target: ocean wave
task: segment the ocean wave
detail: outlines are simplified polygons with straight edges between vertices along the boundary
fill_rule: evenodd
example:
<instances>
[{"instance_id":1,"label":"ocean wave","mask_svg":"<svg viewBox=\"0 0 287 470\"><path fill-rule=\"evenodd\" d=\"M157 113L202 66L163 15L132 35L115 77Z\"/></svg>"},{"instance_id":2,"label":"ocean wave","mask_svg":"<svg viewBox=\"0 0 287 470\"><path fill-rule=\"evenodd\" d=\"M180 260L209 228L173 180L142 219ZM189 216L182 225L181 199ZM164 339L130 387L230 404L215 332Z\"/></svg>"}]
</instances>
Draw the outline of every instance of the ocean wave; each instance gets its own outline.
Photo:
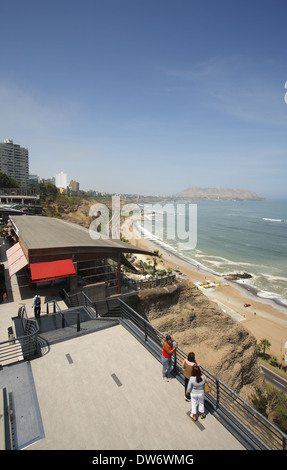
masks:
<instances>
[{"instance_id":1,"label":"ocean wave","mask_svg":"<svg viewBox=\"0 0 287 470\"><path fill-rule=\"evenodd\" d=\"M166 251L187 263L192 267L204 271L208 274L217 276L223 278L233 271L239 274L246 272L246 268L252 277L247 279L239 279L234 282L250 292L256 297L271 301L283 307L287 307L287 299L284 294L277 292L272 292L272 281L276 282L280 280L284 282L286 278L272 275L271 273L262 273L262 270L273 269L267 266L246 262L233 261L226 258L214 255L209 255L199 250L195 250L192 255L182 254L176 247L172 246L150 232L142 226L140 222L136 222L136 227L145 239L149 240ZM266 290L264 285L266 280Z\"/></svg>"},{"instance_id":2,"label":"ocean wave","mask_svg":"<svg viewBox=\"0 0 287 470\"><path fill-rule=\"evenodd\" d=\"M165 251L169 252L180 259L191 265L191 266L205 270L209 273L214 275L221 276L221 274L199 262L198 260L182 254L181 252L171 245L164 242L146 229L138 222L135 223L139 232L141 232L145 239L147 239L151 241L157 245L162 247Z\"/></svg>"},{"instance_id":3,"label":"ocean wave","mask_svg":"<svg viewBox=\"0 0 287 470\"><path fill-rule=\"evenodd\" d=\"M286 282L286 287L287 285L287 277L282 276L278 276L270 274L264 274L264 275L268 280L273 281L279 281Z\"/></svg>"},{"instance_id":4,"label":"ocean wave","mask_svg":"<svg viewBox=\"0 0 287 470\"><path fill-rule=\"evenodd\" d=\"M285 308L287 307L287 298L278 293L262 289L263 288L259 287L254 278L250 278L252 279L240 280L234 282L239 285L253 295L258 298L268 301L273 302L278 305Z\"/></svg>"},{"instance_id":5,"label":"ocean wave","mask_svg":"<svg viewBox=\"0 0 287 470\"><path fill-rule=\"evenodd\" d=\"M273 222L287 222L287 220L283 219L279 219L267 218L262 218L262 220Z\"/></svg>"},{"instance_id":6,"label":"ocean wave","mask_svg":"<svg viewBox=\"0 0 287 470\"><path fill-rule=\"evenodd\" d=\"M256 295L260 298L262 299L271 300L275 302L280 305L287 307L287 299L284 298L272 292L264 291L258 291Z\"/></svg>"}]
</instances>

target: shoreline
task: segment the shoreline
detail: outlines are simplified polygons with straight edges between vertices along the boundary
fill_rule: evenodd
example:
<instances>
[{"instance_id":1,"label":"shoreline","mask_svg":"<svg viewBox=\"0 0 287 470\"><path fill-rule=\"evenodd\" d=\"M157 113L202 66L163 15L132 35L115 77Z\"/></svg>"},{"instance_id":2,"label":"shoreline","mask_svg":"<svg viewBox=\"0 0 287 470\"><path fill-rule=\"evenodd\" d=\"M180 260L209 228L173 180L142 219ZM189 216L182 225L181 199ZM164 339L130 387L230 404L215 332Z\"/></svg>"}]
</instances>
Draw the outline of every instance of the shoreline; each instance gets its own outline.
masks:
<instances>
[{"instance_id":1,"label":"shoreline","mask_svg":"<svg viewBox=\"0 0 287 470\"><path fill-rule=\"evenodd\" d=\"M152 239L144 238L136 238L129 230L130 223L126 219L121 228L121 233L131 244L148 250L152 252L158 250L161 257L159 261L165 268L169 267L182 273L178 275L193 282L210 300L215 302L224 312L232 316L236 321L240 321L259 343L261 339L267 338L271 344L270 350L266 351L272 356L276 356L280 363L287 350L284 346L287 341L287 308L268 299L258 297L252 290L245 286L234 281L229 281L199 265L199 267L195 265L176 252L176 250L168 250L161 244ZM207 284L207 280L211 286L208 290L199 284ZM245 304L250 304L250 307L244 307Z\"/></svg>"},{"instance_id":2,"label":"shoreline","mask_svg":"<svg viewBox=\"0 0 287 470\"><path fill-rule=\"evenodd\" d=\"M218 272L211 268L209 268L202 264L200 262L186 256L182 253L178 252L175 248L167 244L161 240L156 237L151 235L147 231L147 236L145 239L145 232L138 229L138 223L137 221L136 226L137 233L139 234L139 238L143 235L142 239L149 241L155 245L159 248L169 253L174 254L175 257L187 263L187 264L192 270L196 270L199 265L201 272L205 272L209 276L213 276L219 279L224 279L224 283L229 281L224 277L230 274L222 274ZM276 309L276 306L281 309L284 314L285 311L287 319L287 301L281 299L281 297L274 294L270 295L267 291L260 290L259 288L255 286L250 284L243 279L242 280L238 279L238 282L229 280L233 286L240 288L247 291L249 295L254 297L256 299L274 306ZM250 277L254 277L253 273ZM237 274L240 274L239 270Z\"/></svg>"}]
</instances>

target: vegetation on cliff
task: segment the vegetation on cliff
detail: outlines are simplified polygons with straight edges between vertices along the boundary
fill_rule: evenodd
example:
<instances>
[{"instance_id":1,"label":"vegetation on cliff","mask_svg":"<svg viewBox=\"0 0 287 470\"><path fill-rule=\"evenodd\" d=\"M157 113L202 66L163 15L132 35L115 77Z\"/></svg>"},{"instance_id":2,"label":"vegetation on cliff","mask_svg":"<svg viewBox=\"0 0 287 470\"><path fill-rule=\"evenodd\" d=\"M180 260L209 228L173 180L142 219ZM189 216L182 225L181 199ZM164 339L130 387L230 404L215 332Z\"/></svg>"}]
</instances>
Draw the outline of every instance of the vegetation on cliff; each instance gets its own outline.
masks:
<instances>
[{"instance_id":1,"label":"vegetation on cliff","mask_svg":"<svg viewBox=\"0 0 287 470\"><path fill-rule=\"evenodd\" d=\"M98 196L96 198L83 194L82 196L59 193L58 189L51 183L39 183L39 189L40 199L43 209L43 215L45 216L59 218L81 225L88 228L93 218L89 214L91 206L97 203L100 204L104 204L111 212L111 207L112 203L111 196Z\"/></svg>"}]
</instances>

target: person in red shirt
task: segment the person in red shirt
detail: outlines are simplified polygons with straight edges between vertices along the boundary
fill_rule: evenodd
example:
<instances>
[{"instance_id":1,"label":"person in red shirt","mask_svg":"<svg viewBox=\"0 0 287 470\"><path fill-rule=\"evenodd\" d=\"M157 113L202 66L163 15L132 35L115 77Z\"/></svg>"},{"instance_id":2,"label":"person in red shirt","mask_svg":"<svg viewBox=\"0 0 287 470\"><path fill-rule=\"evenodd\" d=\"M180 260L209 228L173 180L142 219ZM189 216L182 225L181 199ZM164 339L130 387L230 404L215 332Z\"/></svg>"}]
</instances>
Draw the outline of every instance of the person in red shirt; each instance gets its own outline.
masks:
<instances>
[{"instance_id":1,"label":"person in red shirt","mask_svg":"<svg viewBox=\"0 0 287 470\"><path fill-rule=\"evenodd\" d=\"M163 379L168 381L171 371L173 367L172 360L172 355L176 349L177 347L176 343L175 343L174 339L171 338L171 336L167 335L166 340L163 345L162 358L162 377Z\"/></svg>"}]
</instances>

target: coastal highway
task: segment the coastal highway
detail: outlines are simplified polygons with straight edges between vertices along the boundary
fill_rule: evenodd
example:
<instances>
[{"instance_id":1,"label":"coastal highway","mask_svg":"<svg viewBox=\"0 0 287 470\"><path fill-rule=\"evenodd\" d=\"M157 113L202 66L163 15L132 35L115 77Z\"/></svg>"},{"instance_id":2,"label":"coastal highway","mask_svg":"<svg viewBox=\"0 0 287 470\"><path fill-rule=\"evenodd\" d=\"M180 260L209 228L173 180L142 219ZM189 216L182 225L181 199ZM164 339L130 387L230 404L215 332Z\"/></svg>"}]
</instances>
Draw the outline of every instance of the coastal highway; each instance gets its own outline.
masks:
<instances>
[{"instance_id":1,"label":"coastal highway","mask_svg":"<svg viewBox=\"0 0 287 470\"><path fill-rule=\"evenodd\" d=\"M287 394L287 380L283 378L279 375L269 369L265 367L261 364L261 368L262 368L265 375L265 377L266 381L278 389L281 390Z\"/></svg>"}]
</instances>

